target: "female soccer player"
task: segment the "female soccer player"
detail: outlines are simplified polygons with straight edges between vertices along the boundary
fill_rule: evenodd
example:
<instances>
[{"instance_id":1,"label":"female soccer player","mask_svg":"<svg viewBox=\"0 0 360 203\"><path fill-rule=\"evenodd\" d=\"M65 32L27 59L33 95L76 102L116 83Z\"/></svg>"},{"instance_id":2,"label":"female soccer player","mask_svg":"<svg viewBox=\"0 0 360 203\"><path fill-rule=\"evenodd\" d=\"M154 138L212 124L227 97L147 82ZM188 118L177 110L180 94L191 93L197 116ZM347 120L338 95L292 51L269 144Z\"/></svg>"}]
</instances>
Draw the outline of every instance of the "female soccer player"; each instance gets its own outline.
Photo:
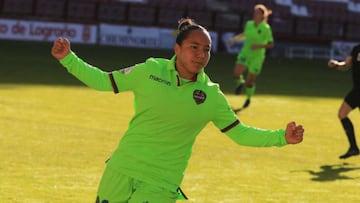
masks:
<instances>
[{"instance_id":1,"label":"female soccer player","mask_svg":"<svg viewBox=\"0 0 360 203\"><path fill-rule=\"evenodd\" d=\"M274 42L271 27L267 22L268 16L273 12L262 4L257 4L254 8L253 20L247 21L245 27L244 32L239 34L228 40L228 44L232 44L239 40L244 40L244 45L237 57L233 73L233 77L235 78L237 85L235 90L235 94L240 94L245 82L247 98L242 108L245 108L249 106L251 101L251 97L254 95L256 86L255 83L257 76L260 74L265 57L266 49L273 48ZM244 79L244 74L247 70L246 82Z\"/></svg>"},{"instance_id":2,"label":"female soccer player","mask_svg":"<svg viewBox=\"0 0 360 203\"><path fill-rule=\"evenodd\" d=\"M354 129L353 125L351 121L348 117L348 114L354 109L360 107L360 44L359 44L353 48L349 56L343 61L338 61L333 59L329 60L328 65L331 68L336 68L339 70L347 70L352 66L352 74L353 86L351 90L346 95L343 102L340 107L338 111L338 117L344 129L348 139L350 146L347 152L339 157L340 159L344 159L352 156L360 154L359 149L356 142Z\"/></svg>"},{"instance_id":3,"label":"female soccer player","mask_svg":"<svg viewBox=\"0 0 360 203\"><path fill-rule=\"evenodd\" d=\"M157 58L149 58L143 63L110 72L106 72L83 61L71 50L69 40L59 37L54 43L52 49L52 55L72 74L88 86L97 90L118 92L133 91L135 100L135 114L130 123L128 128L108 162L99 185L97 196L97 202L124 202L136 203L141 202L174 203L178 197L178 189L180 185L191 154L191 150L197 135L209 122L213 122L226 135L240 145L260 147L280 146L299 143L303 140L303 127L291 121L287 124L286 129L268 130L248 126L239 121L237 116L231 109L224 95L220 90L218 85L211 82L204 69L210 59L211 41L210 36L207 30L189 19L180 20L179 30L174 47L175 54L171 59Z\"/></svg>"}]
</instances>

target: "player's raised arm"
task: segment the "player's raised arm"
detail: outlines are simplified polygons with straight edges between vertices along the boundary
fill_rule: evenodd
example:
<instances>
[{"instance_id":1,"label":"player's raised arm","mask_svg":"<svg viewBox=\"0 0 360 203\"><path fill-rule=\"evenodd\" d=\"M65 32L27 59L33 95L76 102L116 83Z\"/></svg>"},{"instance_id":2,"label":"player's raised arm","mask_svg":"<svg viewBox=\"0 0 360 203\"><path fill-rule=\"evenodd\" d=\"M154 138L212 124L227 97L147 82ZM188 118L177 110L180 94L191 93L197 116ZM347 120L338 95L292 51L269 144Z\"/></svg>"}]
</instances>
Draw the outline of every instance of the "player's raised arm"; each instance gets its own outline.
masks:
<instances>
[{"instance_id":1,"label":"player's raised arm","mask_svg":"<svg viewBox=\"0 0 360 203\"><path fill-rule=\"evenodd\" d=\"M81 59L74 53L72 52L70 47L70 43L68 39L59 37L54 42L51 51L52 56L60 62L67 70L70 73L86 85L94 89L101 91L115 91L113 87L117 86L111 82L112 73L103 71L100 69L87 63Z\"/></svg>"},{"instance_id":2,"label":"player's raised arm","mask_svg":"<svg viewBox=\"0 0 360 203\"><path fill-rule=\"evenodd\" d=\"M69 40L65 38L59 37L54 41L53 46L51 50L51 53L53 57L59 60L63 59L70 51L70 44Z\"/></svg>"},{"instance_id":3,"label":"player's raised arm","mask_svg":"<svg viewBox=\"0 0 360 203\"><path fill-rule=\"evenodd\" d=\"M245 38L245 37L244 33L241 33L227 40L227 43L230 45L234 44L235 42L244 40Z\"/></svg>"}]
</instances>

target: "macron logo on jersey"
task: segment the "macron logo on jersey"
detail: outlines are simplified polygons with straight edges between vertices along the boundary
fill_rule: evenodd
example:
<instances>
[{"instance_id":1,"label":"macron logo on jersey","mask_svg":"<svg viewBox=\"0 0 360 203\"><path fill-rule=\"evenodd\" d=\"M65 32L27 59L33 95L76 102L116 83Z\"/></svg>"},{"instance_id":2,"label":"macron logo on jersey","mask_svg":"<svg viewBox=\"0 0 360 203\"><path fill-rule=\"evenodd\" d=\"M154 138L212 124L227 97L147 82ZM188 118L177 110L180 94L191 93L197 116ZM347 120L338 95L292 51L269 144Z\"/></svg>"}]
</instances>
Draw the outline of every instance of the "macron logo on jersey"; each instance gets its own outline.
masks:
<instances>
[{"instance_id":1,"label":"macron logo on jersey","mask_svg":"<svg viewBox=\"0 0 360 203\"><path fill-rule=\"evenodd\" d=\"M155 81L166 85L171 86L171 82L164 79L158 77L154 75L150 75L149 78L150 79Z\"/></svg>"}]
</instances>

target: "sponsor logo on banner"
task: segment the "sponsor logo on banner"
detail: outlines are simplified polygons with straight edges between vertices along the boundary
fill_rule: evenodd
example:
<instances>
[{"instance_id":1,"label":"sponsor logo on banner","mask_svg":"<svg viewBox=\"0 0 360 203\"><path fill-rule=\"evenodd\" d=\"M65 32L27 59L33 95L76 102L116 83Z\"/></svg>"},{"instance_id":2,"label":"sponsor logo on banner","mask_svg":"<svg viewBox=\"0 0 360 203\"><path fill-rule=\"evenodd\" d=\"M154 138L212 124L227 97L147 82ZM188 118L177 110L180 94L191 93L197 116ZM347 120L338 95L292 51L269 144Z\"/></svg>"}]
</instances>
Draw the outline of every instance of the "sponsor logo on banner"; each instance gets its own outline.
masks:
<instances>
[{"instance_id":1,"label":"sponsor logo on banner","mask_svg":"<svg viewBox=\"0 0 360 203\"><path fill-rule=\"evenodd\" d=\"M39 41L53 41L59 37L64 37L68 38L71 42L80 43L96 43L96 25L88 25L68 23L47 22L37 21L14 20L8 19L0 19L0 39L26 40Z\"/></svg>"},{"instance_id":2,"label":"sponsor logo on banner","mask_svg":"<svg viewBox=\"0 0 360 203\"><path fill-rule=\"evenodd\" d=\"M175 29L171 29L151 27L125 26L121 25L99 24L99 32L100 44L107 45L121 46L130 47L158 48L173 49L175 42L177 34ZM212 51L217 51L217 42L218 34L215 32L209 32L212 40Z\"/></svg>"},{"instance_id":3,"label":"sponsor logo on banner","mask_svg":"<svg viewBox=\"0 0 360 203\"><path fill-rule=\"evenodd\" d=\"M100 31L99 35L100 40L100 44L106 45L123 46L134 47L155 48L159 48L159 29L157 28L146 27L128 26L123 26L104 24L100 24Z\"/></svg>"}]
</instances>

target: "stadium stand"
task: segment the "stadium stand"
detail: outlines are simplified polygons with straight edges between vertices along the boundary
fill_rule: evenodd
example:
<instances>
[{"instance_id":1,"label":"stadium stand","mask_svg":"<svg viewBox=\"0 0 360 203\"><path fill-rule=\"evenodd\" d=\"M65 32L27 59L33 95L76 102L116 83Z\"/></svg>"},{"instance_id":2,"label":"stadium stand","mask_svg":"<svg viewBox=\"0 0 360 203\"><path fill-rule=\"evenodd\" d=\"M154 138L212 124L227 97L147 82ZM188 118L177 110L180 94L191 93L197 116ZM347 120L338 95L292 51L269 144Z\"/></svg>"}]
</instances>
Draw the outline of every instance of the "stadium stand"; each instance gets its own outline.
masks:
<instances>
[{"instance_id":1,"label":"stadium stand","mask_svg":"<svg viewBox=\"0 0 360 203\"><path fill-rule=\"evenodd\" d=\"M323 22L321 25L320 31L320 35L325 38L330 39L341 39L343 38L344 28L344 24L340 23Z\"/></svg>"},{"instance_id":2,"label":"stadium stand","mask_svg":"<svg viewBox=\"0 0 360 203\"><path fill-rule=\"evenodd\" d=\"M360 16L360 12L348 11L346 15L346 22L349 23L359 23ZM360 3L359 4L360 6Z\"/></svg>"},{"instance_id":3,"label":"stadium stand","mask_svg":"<svg viewBox=\"0 0 360 203\"><path fill-rule=\"evenodd\" d=\"M360 40L360 36L359 38L360 32L360 24L348 24L346 28L346 30L345 39L351 41L356 41Z\"/></svg>"},{"instance_id":4,"label":"stadium stand","mask_svg":"<svg viewBox=\"0 0 360 203\"><path fill-rule=\"evenodd\" d=\"M155 15L156 11L154 7L150 7L146 5L140 4L130 4L128 16L128 23L138 25L142 25L151 26L155 25Z\"/></svg>"},{"instance_id":5,"label":"stadium stand","mask_svg":"<svg viewBox=\"0 0 360 203\"><path fill-rule=\"evenodd\" d=\"M80 21L87 20L92 21L96 20L97 15L96 14L97 4L97 0L70 0L72 1L67 1L67 12L66 16L68 20L75 21Z\"/></svg>"},{"instance_id":6,"label":"stadium stand","mask_svg":"<svg viewBox=\"0 0 360 203\"><path fill-rule=\"evenodd\" d=\"M33 15L34 1L32 0L4 0L3 3L2 9L2 13L6 16L11 17L22 17L20 18L31 16Z\"/></svg>"},{"instance_id":7,"label":"stadium stand","mask_svg":"<svg viewBox=\"0 0 360 203\"><path fill-rule=\"evenodd\" d=\"M175 28L177 25L177 21L183 17L185 16L185 14L184 10L173 9L171 8L159 8L158 11L158 17L157 22L159 26L166 27Z\"/></svg>"},{"instance_id":8,"label":"stadium stand","mask_svg":"<svg viewBox=\"0 0 360 203\"><path fill-rule=\"evenodd\" d=\"M189 10L187 14L192 18L196 19L195 21L208 29L213 29L213 28L212 24L214 20L213 18L213 14L212 12L204 11L193 10Z\"/></svg>"},{"instance_id":9,"label":"stadium stand","mask_svg":"<svg viewBox=\"0 0 360 203\"><path fill-rule=\"evenodd\" d=\"M248 7L249 1L245 0L231 0L229 4L230 9L235 12L238 12L244 14L246 11L247 13L247 9Z\"/></svg>"},{"instance_id":10,"label":"stadium stand","mask_svg":"<svg viewBox=\"0 0 360 203\"><path fill-rule=\"evenodd\" d=\"M289 36L294 34L294 21L290 18L272 17L270 20L271 27L273 32L276 33L281 36Z\"/></svg>"},{"instance_id":11,"label":"stadium stand","mask_svg":"<svg viewBox=\"0 0 360 203\"><path fill-rule=\"evenodd\" d=\"M35 19L63 21L88 22L105 22L129 25L154 26L174 28L178 19L188 16L192 18L209 29L221 32L227 31L232 32L239 32L243 30L246 21L252 19L252 11L255 4L259 3L263 3L273 11L273 15L270 16L269 21L272 27L274 34L278 38L296 38L299 40L318 40L322 41L335 39L344 40L360 40L360 35L359 31L360 23L360 0L334 0L330 1L320 0L221 0L132 0L90 0L0 0L0 17L19 18L24 19L28 18ZM222 5L220 10L216 5Z\"/></svg>"},{"instance_id":12,"label":"stadium stand","mask_svg":"<svg viewBox=\"0 0 360 203\"><path fill-rule=\"evenodd\" d=\"M295 31L297 36L305 37L309 37L313 36L314 37L318 37L319 35L319 25L318 21L313 19L314 18L307 18L303 17L301 18L297 18L296 21L296 31Z\"/></svg>"},{"instance_id":13,"label":"stadium stand","mask_svg":"<svg viewBox=\"0 0 360 203\"><path fill-rule=\"evenodd\" d=\"M127 3L110 1L104 1L99 4L98 11L98 20L100 21L114 23L126 23L128 14L127 16L128 5Z\"/></svg>"},{"instance_id":14,"label":"stadium stand","mask_svg":"<svg viewBox=\"0 0 360 203\"><path fill-rule=\"evenodd\" d=\"M37 0L36 2L35 15L49 20L60 20L64 18L65 0Z\"/></svg>"},{"instance_id":15,"label":"stadium stand","mask_svg":"<svg viewBox=\"0 0 360 203\"><path fill-rule=\"evenodd\" d=\"M287 6L280 5L273 7L269 7L271 8L275 8L271 10L273 11L273 12L272 16L284 18L288 18L293 16L292 12L291 11L291 7Z\"/></svg>"},{"instance_id":16,"label":"stadium stand","mask_svg":"<svg viewBox=\"0 0 360 203\"><path fill-rule=\"evenodd\" d=\"M183 9L205 10L207 7L207 0L184 0L178 1L160 0L148 0L148 5L156 7L166 8L179 9Z\"/></svg>"},{"instance_id":17,"label":"stadium stand","mask_svg":"<svg viewBox=\"0 0 360 203\"><path fill-rule=\"evenodd\" d=\"M241 16L237 14L233 14L225 12L220 12L216 13L214 25L214 29L219 31L220 32L229 31L233 31L240 32L241 20Z\"/></svg>"}]
</instances>

